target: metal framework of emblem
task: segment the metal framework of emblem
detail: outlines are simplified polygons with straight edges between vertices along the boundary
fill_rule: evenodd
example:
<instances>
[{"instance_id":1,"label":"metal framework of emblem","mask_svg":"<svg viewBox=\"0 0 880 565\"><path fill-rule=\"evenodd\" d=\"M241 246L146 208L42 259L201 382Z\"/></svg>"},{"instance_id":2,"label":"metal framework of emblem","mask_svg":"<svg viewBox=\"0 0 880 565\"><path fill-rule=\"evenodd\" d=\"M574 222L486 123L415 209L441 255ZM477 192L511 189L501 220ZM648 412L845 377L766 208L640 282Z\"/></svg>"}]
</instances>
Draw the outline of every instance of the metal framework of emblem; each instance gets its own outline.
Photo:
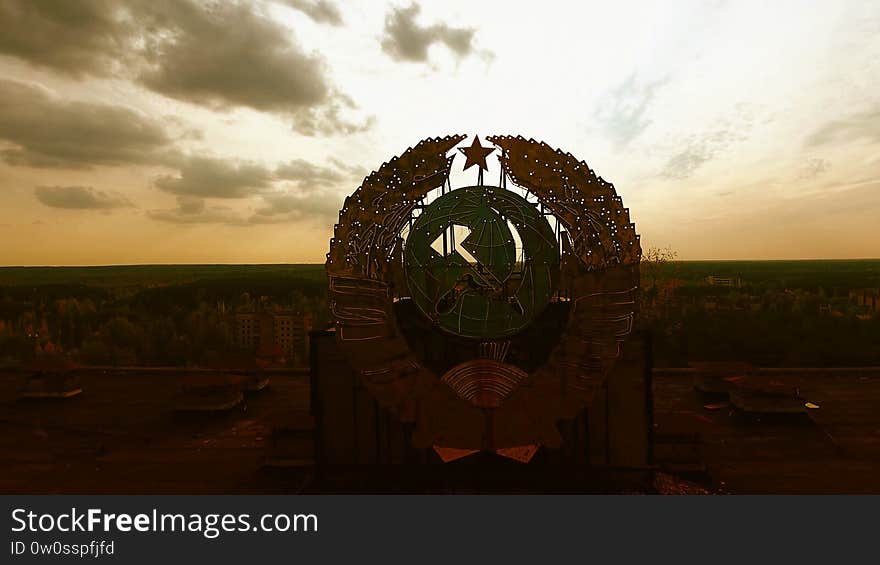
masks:
<instances>
[{"instance_id":1,"label":"metal framework of emblem","mask_svg":"<svg viewBox=\"0 0 880 565\"><path fill-rule=\"evenodd\" d=\"M466 449L497 449L527 445L560 445L556 421L573 418L587 405L620 354L622 343L632 330L637 312L640 248L635 228L613 186L599 177L586 163L536 140L504 135L486 137L495 147L483 148L477 139L463 150L468 166L479 165L477 186L452 189L448 181L456 149L466 135L426 139L371 173L343 205L327 257L331 310L339 343L363 382L380 404L414 426L413 441L417 447L444 446ZM475 341L474 355L450 367L432 368L407 339L399 316L419 315L448 336L437 343ZM527 371L513 363L515 336L529 327L547 304L566 314L543 363ZM502 172L497 186L484 186L485 156L497 150ZM426 195L443 186L451 190L425 206ZM406 300L416 304L417 309L398 309ZM526 198L508 189L510 184L526 192ZM556 218L554 231L544 217Z\"/></svg>"}]
</instances>

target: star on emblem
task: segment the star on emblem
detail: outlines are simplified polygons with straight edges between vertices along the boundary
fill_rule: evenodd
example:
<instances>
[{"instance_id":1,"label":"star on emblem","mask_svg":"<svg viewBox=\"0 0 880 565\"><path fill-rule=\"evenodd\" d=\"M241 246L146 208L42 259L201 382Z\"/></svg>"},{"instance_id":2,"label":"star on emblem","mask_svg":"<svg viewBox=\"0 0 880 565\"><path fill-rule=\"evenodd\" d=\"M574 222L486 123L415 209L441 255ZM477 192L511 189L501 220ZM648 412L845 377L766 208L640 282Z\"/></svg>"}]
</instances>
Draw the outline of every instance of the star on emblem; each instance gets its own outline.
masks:
<instances>
[{"instance_id":1,"label":"star on emblem","mask_svg":"<svg viewBox=\"0 0 880 565\"><path fill-rule=\"evenodd\" d=\"M466 157L466 162L463 170L466 170L475 164L482 170L488 170L486 162L486 157L494 151L495 147L483 147L480 143L479 137L477 135L470 147L458 148Z\"/></svg>"}]
</instances>

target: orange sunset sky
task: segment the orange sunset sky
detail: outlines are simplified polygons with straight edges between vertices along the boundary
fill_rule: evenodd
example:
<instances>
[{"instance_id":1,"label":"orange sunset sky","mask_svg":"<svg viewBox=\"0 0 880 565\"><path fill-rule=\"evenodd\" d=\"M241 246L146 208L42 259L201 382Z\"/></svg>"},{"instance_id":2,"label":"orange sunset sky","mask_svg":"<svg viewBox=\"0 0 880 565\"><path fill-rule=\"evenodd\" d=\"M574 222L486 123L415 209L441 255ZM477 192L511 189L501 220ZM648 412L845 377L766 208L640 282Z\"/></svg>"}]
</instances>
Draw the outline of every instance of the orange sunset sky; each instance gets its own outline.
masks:
<instances>
[{"instance_id":1,"label":"orange sunset sky","mask_svg":"<svg viewBox=\"0 0 880 565\"><path fill-rule=\"evenodd\" d=\"M195 0L0 0L0 223L1 265L181 263L322 263L340 203L370 170L425 137L455 133L518 134L543 140L582 159L617 188L630 210L645 247L672 246L682 259L860 258L880 256L880 5L876 1L806 2L583 2L291 0L207 3Z\"/></svg>"}]
</instances>

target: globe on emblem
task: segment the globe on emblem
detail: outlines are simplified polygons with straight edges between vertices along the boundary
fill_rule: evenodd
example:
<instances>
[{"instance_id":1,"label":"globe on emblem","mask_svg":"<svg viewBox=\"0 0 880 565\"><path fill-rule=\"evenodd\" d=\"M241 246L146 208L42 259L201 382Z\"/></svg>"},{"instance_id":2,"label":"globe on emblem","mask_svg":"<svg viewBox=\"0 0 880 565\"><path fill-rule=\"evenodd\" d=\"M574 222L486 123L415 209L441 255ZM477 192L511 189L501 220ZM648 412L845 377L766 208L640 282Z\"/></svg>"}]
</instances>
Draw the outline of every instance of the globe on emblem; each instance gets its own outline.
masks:
<instances>
[{"instance_id":1,"label":"globe on emblem","mask_svg":"<svg viewBox=\"0 0 880 565\"><path fill-rule=\"evenodd\" d=\"M559 265L558 243L550 225L533 204L512 191L490 186L474 186L455 190L439 197L418 216L407 238L405 249L405 271L412 298L421 312L445 331L463 337L491 339L512 335L524 329L547 305L553 293Z\"/></svg>"}]
</instances>

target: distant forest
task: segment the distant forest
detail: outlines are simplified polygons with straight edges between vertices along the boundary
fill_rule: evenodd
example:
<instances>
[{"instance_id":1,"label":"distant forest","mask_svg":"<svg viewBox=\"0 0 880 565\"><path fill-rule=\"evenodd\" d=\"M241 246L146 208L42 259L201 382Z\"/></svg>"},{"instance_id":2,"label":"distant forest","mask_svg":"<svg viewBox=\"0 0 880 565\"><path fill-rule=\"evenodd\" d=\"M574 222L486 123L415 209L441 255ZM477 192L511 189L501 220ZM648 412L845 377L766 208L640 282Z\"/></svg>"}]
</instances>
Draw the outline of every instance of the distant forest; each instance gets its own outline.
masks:
<instances>
[{"instance_id":1,"label":"distant forest","mask_svg":"<svg viewBox=\"0 0 880 565\"><path fill-rule=\"evenodd\" d=\"M30 268L22 267L0 269L0 358L9 362L26 361L41 353L62 353L81 363L93 365L163 365L167 366L218 365L235 353L242 353L234 338L233 317L236 310L257 302L312 315L315 325L327 322L326 285L323 265L267 265L263 266L171 266Z\"/></svg>"},{"instance_id":2,"label":"distant forest","mask_svg":"<svg viewBox=\"0 0 880 565\"><path fill-rule=\"evenodd\" d=\"M654 284L643 275L643 302L642 323L652 331L655 364L661 366L686 366L691 361L744 361L763 367L815 367L880 366L880 309L859 304L859 296L880 299L880 260L812 260L804 261L671 261L661 267L661 272ZM727 278L732 286L712 285L708 277Z\"/></svg>"},{"instance_id":3,"label":"distant forest","mask_svg":"<svg viewBox=\"0 0 880 565\"><path fill-rule=\"evenodd\" d=\"M316 329L329 322L324 265L178 265L168 266L54 267L0 267L0 364L24 363L43 352L61 353L85 365L209 365L222 363L225 356L237 350L231 321L235 311L256 301L311 315ZM761 366L855 366L880 365L880 313L859 303L854 296L880 288L880 260L856 261L668 261L643 280L642 323L653 335L655 365L684 366L692 360L742 360ZM737 281L731 287L708 283L708 277L724 277Z\"/></svg>"}]
</instances>

